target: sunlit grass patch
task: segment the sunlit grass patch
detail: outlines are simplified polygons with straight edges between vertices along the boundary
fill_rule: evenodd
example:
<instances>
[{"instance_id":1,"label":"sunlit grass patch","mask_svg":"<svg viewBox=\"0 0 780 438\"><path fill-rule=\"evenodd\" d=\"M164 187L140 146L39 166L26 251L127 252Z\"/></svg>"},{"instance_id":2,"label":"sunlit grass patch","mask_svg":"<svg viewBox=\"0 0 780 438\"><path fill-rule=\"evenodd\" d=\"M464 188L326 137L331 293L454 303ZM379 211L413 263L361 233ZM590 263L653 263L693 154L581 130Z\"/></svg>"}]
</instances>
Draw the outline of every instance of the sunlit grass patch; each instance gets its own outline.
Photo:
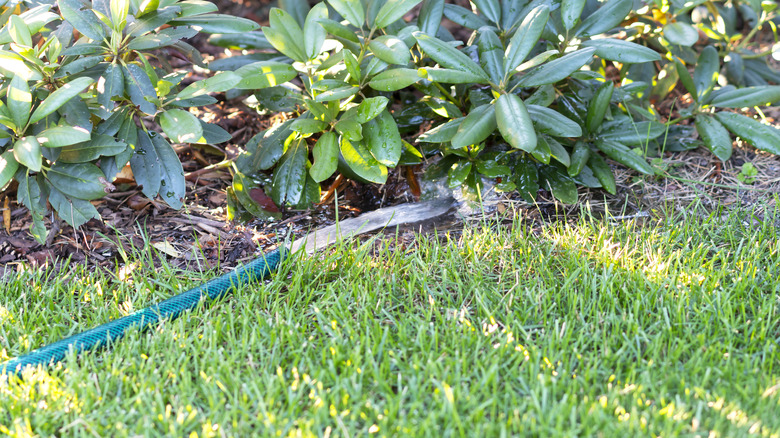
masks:
<instances>
[{"instance_id":1,"label":"sunlit grass patch","mask_svg":"<svg viewBox=\"0 0 780 438\"><path fill-rule=\"evenodd\" d=\"M198 436L376 435L496 435L503 431L517 435L653 435L778 436L780 432L780 249L777 229L770 219L755 224L738 214L692 215L613 224L584 217L572 224L554 223L536 230L519 221L507 228L484 222L451 236L421 237L403 251L393 244L343 244L314 257L291 260L268 284L246 287L227 300L163 324L150 333L134 333L111 350L69 359L55 370L28 370L23 381L0 382L0 433ZM30 271L12 279L0 301L0 348L12 356L143 307L206 280L206 275L143 268L148 262L142 252L130 257L140 266L126 276L86 272L75 267L71 276L46 280Z\"/></svg>"}]
</instances>

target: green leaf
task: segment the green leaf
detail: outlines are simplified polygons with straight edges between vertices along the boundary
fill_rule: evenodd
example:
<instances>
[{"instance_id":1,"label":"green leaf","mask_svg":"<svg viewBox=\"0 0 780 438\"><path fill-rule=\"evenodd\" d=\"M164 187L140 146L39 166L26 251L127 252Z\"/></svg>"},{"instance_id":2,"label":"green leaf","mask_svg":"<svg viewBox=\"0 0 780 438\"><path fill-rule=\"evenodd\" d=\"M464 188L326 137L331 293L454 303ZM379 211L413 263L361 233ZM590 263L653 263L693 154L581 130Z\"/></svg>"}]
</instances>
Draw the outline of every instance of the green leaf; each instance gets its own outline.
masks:
<instances>
[{"instance_id":1,"label":"green leaf","mask_svg":"<svg viewBox=\"0 0 780 438\"><path fill-rule=\"evenodd\" d=\"M628 167L645 174L652 175L654 172L652 167L648 164L644 158L638 155L626 146L615 141L599 139L596 143L597 147L614 160Z\"/></svg>"},{"instance_id":2,"label":"green leaf","mask_svg":"<svg viewBox=\"0 0 780 438\"><path fill-rule=\"evenodd\" d=\"M246 147L247 153L239 155L235 163L243 173L253 173L259 170L265 170L269 169L275 165L281 157L284 151L286 144L290 142L294 134L291 129L293 120L288 120L282 124L265 131L260 132L247 142Z\"/></svg>"},{"instance_id":3,"label":"green leaf","mask_svg":"<svg viewBox=\"0 0 780 438\"><path fill-rule=\"evenodd\" d=\"M612 29L620 24L629 14L633 5L633 0L609 0L591 15L586 18L576 30L576 36L591 36L600 34Z\"/></svg>"},{"instance_id":4,"label":"green leaf","mask_svg":"<svg viewBox=\"0 0 780 438\"><path fill-rule=\"evenodd\" d=\"M567 172L570 177L575 177L580 173L587 162L591 154L590 148L585 142L580 140L575 143L573 151L570 158L570 163L567 169Z\"/></svg>"},{"instance_id":5,"label":"green leaf","mask_svg":"<svg viewBox=\"0 0 780 438\"><path fill-rule=\"evenodd\" d=\"M240 172L235 172L233 180L232 189L236 197L242 206L250 213L254 216L264 220L277 219L282 216L277 207L273 202L258 185L255 181Z\"/></svg>"},{"instance_id":6,"label":"green leaf","mask_svg":"<svg viewBox=\"0 0 780 438\"><path fill-rule=\"evenodd\" d=\"M475 75L469 72L465 72L460 70L439 68L420 68L418 71L419 76L433 82L455 84L475 84L488 83L490 79L483 75Z\"/></svg>"},{"instance_id":7,"label":"green leaf","mask_svg":"<svg viewBox=\"0 0 780 438\"><path fill-rule=\"evenodd\" d=\"M361 72L360 66L355 56L349 49L344 49L340 52L343 54L343 60L352 81L359 83L362 77Z\"/></svg>"},{"instance_id":8,"label":"green leaf","mask_svg":"<svg viewBox=\"0 0 780 438\"><path fill-rule=\"evenodd\" d=\"M511 94L503 94L496 101L495 106L497 126L499 131L504 139L514 148L523 150L527 152L532 152L536 150L538 142L536 132L529 113L524 103L517 95Z\"/></svg>"},{"instance_id":9,"label":"green leaf","mask_svg":"<svg viewBox=\"0 0 780 438\"><path fill-rule=\"evenodd\" d=\"M498 0L473 0L473 2L477 7L478 10L483 14L491 21L496 24L501 23L501 2Z\"/></svg>"},{"instance_id":10,"label":"green leaf","mask_svg":"<svg viewBox=\"0 0 780 438\"><path fill-rule=\"evenodd\" d=\"M102 198L108 191L108 184L102 171L95 164L87 163L72 164L68 163L56 162L46 175L52 185L70 197L86 200L90 200Z\"/></svg>"},{"instance_id":11,"label":"green leaf","mask_svg":"<svg viewBox=\"0 0 780 438\"><path fill-rule=\"evenodd\" d=\"M100 215L91 202L81 199L69 197L54 187L50 187L48 199L54 209L63 220L76 229L93 218L99 219Z\"/></svg>"},{"instance_id":12,"label":"green leaf","mask_svg":"<svg viewBox=\"0 0 780 438\"><path fill-rule=\"evenodd\" d=\"M338 156L339 152L337 135L332 132L326 132L318 140L313 149L313 153L314 163L309 170L310 175L315 181L319 183L330 177L336 170L338 166Z\"/></svg>"},{"instance_id":13,"label":"green leaf","mask_svg":"<svg viewBox=\"0 0 780 438\"><path fill-rule=\"evenodd\" d=\"M685 65L681 62L679 58L675 57L674 60L675 65L680 81L688 92L690 93L694 100L698 99L695 85L689 71Z\"/></svg>"},{"instance_id":14,"label":"green leaf","mask_svg":"<svg viewBox=\"0 0 780 438\"><path fill-rule=\"evenodd\" d=\"M13 148L14 157L18 163L24 165L30 170L36 172L41 171L42 161L41 146L38 140L32 136L27 137L23 137L15 142Z\"/></svg>"},{"instance_id":15,"label":"green leaf","mask_svg":"<svg viewBox=\"0 0 780 438\"><path fill-rule=\"evenodd\" d=\"M464 27L475 30L490 25L485 19L469 10L460 6L452 4L445 4L444 6L443 13L445 17L457 24Z\"/></svg>"},{"instance_id":16,"label":"green leaf","mask_svg":"<svg viewBox=\"0 0 780 438\"><path fill-rule=\"evenodd\" d=\"M428 131L419 136L414 142L435 143L445 143L451 141L457 132L459 127L465 118L466 117L461 117L451 120Z\"/></svg>"},{"instance_id":17,"label":"green leaf","mask_svg":"<svg viewBox=\"0 0 780 438\"><path fill-rule=\"evenodd\" d=\"M124 94L124 78L121 66L117 64L112 63L108 65L105 71L98 80L97 88L98 94L98 103L99 103L108 110L113 109L112 98L119 96L121 98Z\"/></svg>"},{"instance_id":18,"label":"green leaf","mask_svg":"<svg viewBox=\"0 0 780 438\"><path fill-rule=\"evenodd\" d=\"M497 126L496 113L496 108L491 104L486 104L472 109L460 125L455 135L451 141L452 148L462 148L470 145L479 144L495 131Z\"/></svg>"},{"instance_id":19,"label":"green leaf","mask_svg":"<svg viewBox=\"0 0 780 438\"><path fill-rule=\"evenodd\" d=\"M614 91L614 87L611 81L606 81L599 87L588 106L588 112L586 116L586 128L588 132L595 133L602 123L609 107L612 96Z\"/></svg>"},{"instance_id":20,"label":"green leaf","mask_svg":"<svg viewBox=\"0 0 780 438\"><path fill-rule=\"evenodd\" d=\"M291 15L300 26L305 26L305 22L308 14L310 11L309 0L279 0L278 4L280 8Z\"/></svg>"},{"instance_id":21,"label":"green leaf","mask_svg":"<svg viewBox=\"0 0 780 438\"><path fill-rule=\"evenodd\" d=\"M701 139L704 143L706 147L722 161L726 161L731 157L732 151L732 141L726 128L713 117L706 114L698 114L695 119L695 126Z\"/></svg>"},{"instance_id":22,"label":"green leaf","mask_svg":"<svg viewBox=\"0 0 780 438\"><path fill-rule=\"evenodd\" d=\"M388 0L381 8L375 18L374 25L377 28L384 28L400 19L420 2L422 0Z\"/></svg>"},{"instance_id":23,"label":"green leaf","mask_svg":"<svg viewBox=\"0 0 780 438\"><path fill-rule=\"evenodd\" d=\"M203 136L203 130L197 117L187 111L179 109L170 109L161 113L160 118L160 125L164 131L173 142L178 143L200 143Z\"/></svg>"},{"instance_id":24,"label":"green leaf","mask_svg":"<svg viewBox=\"0 0 780 438\"><path fill-rule=\"evenodd\" d=\"M334 125L334 129L339 133L345 138L351 141L359 141L363 139L363 129L362 125L358 123L355 119L349 118L340 120Z\"/></svg>"},{"instance_id":25,"label":"green leaf","mask_svg":"<svg viewBox=\"0 0 780 438\"><path fill-rule=\"evenodd\" d=\"M371 182L380 184L384 184L387 179L387 167L379 163L375 159L363 144L359 142L353 143L343 137L340 142L340 155L348 169L343 169L342 172L350 172L360 179Z\"/></svg>"},{"instance_id":26,"label":"green leaf","mask_svg":"<svg viewBox=\"0 0 780 438\"><path fill-rule=\"evenodd\" d=\"M549 17L549 7L546 5L539 5L530 11L525 17L515 33L511 38L505 54L504 71L508 73L516 69L525 59L537 43L544 29Z\"/></svg>"},{"instance_id":27,"label":"green leaf","mask_svg":"<svg viewBox=\"0 0 780 438\"><path fill-rule=\"evenodd\" d=\"M494 159L488 158L490 159L481 159L477 161L475 166L477 171L481 174L487 177L492 178L503 177L508 175L511 173L511 169L507 166Z\"/></svg>"},{"instance_id":28,"label":"green leaf","mask_svg":"<svg viewBox=\"0 0 780 438\"><path fill-rule=\"evenodd\" d=\"M286 12L277 8L273 8L269 15L270 27L263 27L262 30L265 36L272 45L280 52L296 61L303 62L309 59L301 37L303 33L303 31L293 17Z\"/></svg>"},{"instance_id":29,"label":"green leaf","mask_svg":"<svg viewBox=\"0 0 780 438\"><path fill-rule=\"evenodd\" d=\"M308 118L299 117L293 121L293 122L290 126L291 130L298 133L302 135L309 135L320 132L326 129L329 126L326 122L314 119Z\"/></svg>"},{"instance_id":30,"label":"green leaf","mask_svg":"<svg viewBox=\"0 0 780 438\"><path fill-rule=\"evenodd\" d=\"M715 114L716 119L729 130L755 147L780 156L780 130L743 115L729 112L720 112Z\"/></svg>"},{"instance_id":31,"label":"green leaf","mask_svg":"<svg viewBox=\"0 0 780 438\"><path fill-rule=\"evenodd\" d=\"M7 29L13 41L18 45L25 47L32 47L32 38L30 32L30 30L22 18L17 15L11 15L8 20Z\"/></svg>"},{"instance_id":32,"label":"green leaf","mask_svg":"<svg viewBox=\"0 0 780 438\"><path fill-rule=\"evenodd\" d=\"M105 36L105 34L99 20L92 10L81 10L83 4L78 0L59 0L57 3L62 17L75 28L78 32L94 41L102 41Z\"/></svg>"},{"instance_id":33,"label":"green leaf","mask_svg":"<svg viewBox=\"0 0 780 438\"><path fill-rule=\"evenodd\" d=\"M521 197L528 202L533 202L539 189L539 177L537 167L530 157L524 154L518 159L514 168L515 176L513 180Z\"/></svg>"},{"instance_id":34,"label":"green leaf","mask_svg":"<svg viewBox=\"0 0 780 438\"><path fill-rule=\"evenodd\" d=\"M197 16L174 20L170 21L170 25L175 26L186 25L204 33L219 34L240 33L249 32L258 29L259 25L252 20L247 19L224 14L210 14L203 16Z\"/></svg>"},{"instance_id":35,"label":"green leaf","mask_svg":"<svg viewBox=\"0 0 780 438\"><path fill-rule=\"evenodd\" d=\"M455 188L459 187L463 184L470 173L473 166L472 162L464 160L460 160L453 164L448 171L448 188Z\"/></svg>"},{"instance_id":36,"label":"green leaf","mask_svg":"<svg viewBox=\"0 0 780 438\"><path fill-rule=\"evenodd\" d=\"M4 189L14 176L19 166L19 164L14 157L13 150L8 150L0 154L0 190Z\"/></svg>"},{"instance_id":37,"label":"green leaf","mask_svg":"<svg viewBox=\"0 0 780 438\"><path fill-rule=\"evenodd\" d=\"M402 150L402 140L397 126L395 121L388 111L384 110L378 116L367 122L363 125L364 144L379 164L392 167L396 166L400 157Z\"/></svg>"},{"instance_id":38,"label":"green leaf","mask_svg":"<svg viewBox=\"0 0 780 438\"><path fill-rule=\"evenodd\" d=\"M382 35L369 42L369 47L372 52L377 58L390 64L404 65L408 64L411 59L411 55L407 46L400 38L390 35Z\"/></svg>"},{"instance_id":39,"label":"green leaf","mask_svg":"<svg viewBox=\"0 0 780 438\"><path fill-rule=\"evenodd\" d=\"M590 62L595 52L595 48L585 48L567 54L562 57L546 63L535 68L520 78L518 84L523 87L534 87L547 84L553 84L566 78L586 64Z\"/></svg>"},{"instance_id":40,"label":"green leaf","mask_svg":"<svg viewBox=\"0 0 780 438\"><path fill-rule=\"evenodd\" d=\"M156 111L156 105L146 100L145 97L150 96L156 98L157 94L155 88L146 72L139 66L135 64L128 64L123 67L123 71L125 82L125 89L129 95L131 100L140 110L149 115L154 115Z\"/></svg>"},{"instance_id":41,"label":"green leaf","mask_svg":"<svg viewBox=\"0 0 780 438\"><path fill-rule=\"evenodd\" d=\"M72 145L90 140L90 132L83 128L79 127L74 127L66 125L59 125L46 129L36 136L41 145L46 147L55 148Z\"/></svg>"},{"instance_id":42,"label":"green leaf","mask_svg":"<svg viewBox=\"0 0 780 438\"><path fill-rule=\"evenodd\" d=\"M478 45L478 50L480 63L480 67L487 73L493 83L497 85L501 83L504 77L503 62L504 64L504 48L498 36L491 30L482 30L480 34Z\"/></svg>"},{"instance_id":43,"label":"green leaf","mask_svg":"<svg viewBox=\"0 0 780 438\"><path fill-rule=\"evenodd\" d=\"M89 140L76 144L63 147L58 158L58 162L78 163L91 162L102 156L114 156L126 150L127 146L125 142L116 140L113 136L102 134L95 134Z\"/></svg>"},{"instance_id":44,"label":"green leaf","mask_svg":"<svg viewBox=\"0 0 780 438\"><path fill-rule=\"evenodd\" d=\"M234 72L243 79L234 87L240 89L260 89L279 85L291 80L297 76L297 73L291 65L286 63L270 61L260 61L241 67Z\"/></svg>"},{"instance_id":45,"label":"green leaf","mask_svg":"<svg viewBox=\"0 0 780 438\"><path fill-rule=\"evenodd\" d=\"M383 96L375 97L364 99L357 108L356 120L360 123L365 123L373 119L382 114L388 103L389 99Z\"/></svg>"},{"instance_id":46,"label":"green leaf","mask_svg":"<svg viewBox=\"0 0 780 438\"><path fill-rule=\"evenodd\" d=\"M13 76L7 90L7 105L12 119L17 128L19 134L22 134L29 118L32 101L32 96L27 81L18 76Z\"/></svg>"},{"instance_id":47,"label":"green leaf","mask_svg":"<svg viewBox=\"0 0 780 438\"><path fill-rule=\"evenodd\" d=\"M538 132L559 137L579 137L583 134L580 125L556 111L552 109L535 105L528 105L527 109L532 121Z\"/></svg>"},{"instance_id":48,"label":"green leaf","mask_svg":"<svg viewBox=\"0 0 780 438\"><path fill-rule=\"evenodd\" d=\"M151 136L151 140L159 160L160 168L160 183L159 194L164 201L171 207L178 210L183 206L183 201L186 191L186 186L183 169L180 160L170 144L158 134Z\"/></svg>"},{"instance_id":49,"label":"green leaf","mask_svg":"<svg viewBox=\"0 0 780 438\"><path fill-rule=\"evenodd\" d=\"M423 78L419 76L416 69L400 68L390 70L380 73L373 78L371 80L368 85L372 88L376 90L389 92L399 90L407 87L423 79Z\"/></svg>"},{"instance_id":50,"label":"green leaf","mask_svg":"<svg viewBox=\"0 0 780 438\"><path fill-rule=\"evenodd\" d=\"M434 37L416 31L413 35L424 52L443 67L462 71L484 79L486 81L489 79L486 73L473 61L465 54L456 49L450 45Z\"/></svg>"},{"instance_id":51,"label":"green leaf","mask_svg":"<svg viewBox=\"0 0 780 438\"><path fill-rule=\"evenodd\" d=\"M545 140L550 148L551 156L566 167L568 168L571 164L571 158L568 152L558 141L551 137L544 136Z\"/></svg>"},{"instance_id":52,"label":"green leaf","mask_svg":"<svg viewBox=\"0 0 780 438\"><path fill-rule=\"evenodd\" d=\"M540 162L545 164L549 164L551 157L552 153L549 145L547 141L547 137L543 136L538 136L537 141L537 146L535 150L530 153L534 158Z\"/></svg>"},{"instance_id":53,"label":"green leaf","mask_svg":"<svg viewBox=\"0 0 780 438\"><path fill-rule=\"evenodd\" d=\"M154 198L158 193L160 188L161 174L159 159L155 148L152 143L149 133L138 127L137 132L138 140L136 145L131 145L133 148L133 153L130 159L131 168L137 185L142 186L142 193L149 198Z\"/></svg>"},{"instance_id":54,"label":"green leaf","mask_svg":"<svg viewBox=\"0 0 780 438\"><path fill-rule=\"evenodd\" d=\"M768 106L780 101L780 86L756 86L732 90L719 94L710 101L709 105L725 108L739 108L759 106Z\"/></svg>"},{"instance_id":55,"label":"green leaf","mask_svg":"<svg viewBox=\"0 0 780 438\"><path fill-rule=\"evenodd\" d=\"M343 17L351 24L361 29L365 21L365 11L362 2L358 0L328 0L328 3Z\"/></svg>"},{"instance_id":56,"label":"green leaf","mask_svg":"<svg viewBox=\"0 0 780 438\"><path fill-rule=\"evenodd\" d=\"M577 193L577 189L575 184L568 175L566 175L556 168L551 166L542 166L541 173L546 180L546 184L556 199L566 204L572 204L576 203L578 198Z\"/></svg>"},{"instance_id":57,"label":"green leaf","mask_svg":"<svg viewBox=\"0 0 780 438\"><path fill-rule=\"evenodd\" d=\"M659 53L647 47L634 43L622 40L610 38L585 41L582 45L584 47L592 47L596 48L595 55L601 58L626 64L658 61L662 58Z\"/></svg>"},{"instance_id":58,"label":"green leaf","mask_svg":"<svg viewBox=\"0 0 780 438\"><path fill-rule=\"evenodd\" d=\"M333 20L327 19L321 19L317 21L327 32L338 38L340 38L346 41L358 44L360 43L360 39L359 39L354 31L347 26Z\"/></svg>"},{"instance_id":59,"label":"green leaf","mask_svg":"<svg viewBox=\"0 0 780 438\"><path fill-rule=\"evenodd\" d=\"M36 109L33 113L30 119L30 123L34 123L42 119L57 110L72 98L76 96L87 87L94 83L93 79L86 77L81 77L63 85L48 96Z\"/></svg>"},{"instance_id":60,"label":"green leaf","mask_svg":"<svg viewBox=\"0 0 780 438\"><path fill-rule=\"evenodd\" d=\"M0 50L0 72L4 77L18 76L25 80L32 81L37 81L42 79L42 75L37 71L30 68L22 57L15 53L2 50Z\"/></svg>"},{"instance_id":61,"label":"green leaf","mask_svg":"<svg viewBox=\"0 0 780 438\"><path fill-rule=\"evenodd\" d=\"M177 94L176 99L181 100L202 96L212 92L217 93L226 91L237 86L242 79L241 75L237 73L228 71L220 72L209 78L194 82Z\"/></svg>"},{"instance_id":62,"label":"green leaf","mask_svg":"<svg viewBox=\"0 0 780 438\"><path fill-rule=\"evenodd\" d=\"M272 182L271 197L276 205L280 206L288 203L293 205L298 203L303 192L306 174L306 164L308 152L307 144L304 139L297 139L291 143L275 170Z\"/></svg>"},{"instance_id":63,"label":"green leaf","mask_svg":"<svg viewBox=\"0 0 780 438\"><path fill-rule=\"evenodd\" d=\"M624 120L619 122L605 123L599 135L600 138L613 141L627 145L644 145L650 140L658 137L666 132L666 125L653 121L633 122L629 120Z\"/></svg>"},{"instance_id":64,"label":"green leaf","mask_svg":"<svg viewBox=\"0 0 780 438\"><path fill-rule=\"evenodd\" d=\"M329 82L325 85L326 80L322 80L312 85L315 90L319 87L325 90L315 96L315 102L326 102L338 100L355 95L360 89L360 87L341 82L344 85L334 86Z\"/></svg>"},{"instance_id":65,"label":"green leaf","mask_svg":"<svg viewBox=\"0 0 780 438\"><path fill-rule=\"evenodd\" d=\"M601 184L602 188L612 195L616 194L616 182L612 170L603 158L597 154L590 154L588 161L588 168L589 166L595 176Z\"/></svg>"},{"instance_id":66,"label":"green leaf","mask_svg":"<svg viewBox=\"0 0 780 438\"><path fill-rule=\"evenodd\" d=\"M322 47L327 36L327 32L318 22L319 19L328 19L328 10L326 4L321 2L315 5L307 14L303 30L304 40L304 52L308 59L314 59L320 54Z\"/></svg>"},{"instance_id":67,"label":"green leaf","mask_svg":"<svg viewBox=\"0 0 780 438\"><path fill-rule=\"evenodd\" d=\"M424 0L419 14L417 20L417 24L419 28L423 33L431 35L436 35L440 25L443 14L445 2L444 0Z\"/></svg>"},{"instance_id":68,"label":"green leaf","mask_svg":"<svg viewBox=\"0 0 780 438\"><path fill-rule=\"evenodd\" d=\"M697 102L704 102L712 91L718 77L718 73L720 66L720 59L717 50L714 46L707 46L702 52L699 57L694 72L693 78L697 93Z\"/></svg>"},{"instance_id":69,"label":"green leaf","mask_svg":"<svg viewBox=\"0 0 780 438\"><path fill-rule=\"evenodd\" d=\"M698 41L699 37L698 30L689 24L677 21L673 23L666 24L663 28L663 36L669 43L689 47L694 45Z\"/></svg>"},{"instance_id":70,"label":"green leaf","mask_svg":"<svg viewBox=\"0 0 780 438\"><path fill-rule=\"evenodd\" d=\"M561 19L565 30L570 30L579 22L586 0L562 0L561 5Z\"/></svg>"}]
</instances>

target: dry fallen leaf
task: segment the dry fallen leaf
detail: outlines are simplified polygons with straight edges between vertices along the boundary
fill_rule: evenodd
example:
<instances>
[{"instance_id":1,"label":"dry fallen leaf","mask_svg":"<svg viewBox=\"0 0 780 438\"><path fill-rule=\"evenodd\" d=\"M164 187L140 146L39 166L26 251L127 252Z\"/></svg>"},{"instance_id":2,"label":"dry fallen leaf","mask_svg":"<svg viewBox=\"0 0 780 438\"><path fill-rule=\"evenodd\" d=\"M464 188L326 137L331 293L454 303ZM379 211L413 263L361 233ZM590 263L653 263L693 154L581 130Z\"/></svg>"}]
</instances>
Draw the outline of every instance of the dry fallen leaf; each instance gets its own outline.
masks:
<instances>
[{"instance_id":1,"label":"dry fallen leaf","mask_svg":"<svg viewBox=\"0 0 780 438\"><path fill-rule=\"evenodd\" d=\"M166 241L162 241L160 242L153 242L152 244L155 248L161 252L166 254L172 257L177 258L181 257L181 254L179 252L173 245Z\"/></svg>"}]
</instances>

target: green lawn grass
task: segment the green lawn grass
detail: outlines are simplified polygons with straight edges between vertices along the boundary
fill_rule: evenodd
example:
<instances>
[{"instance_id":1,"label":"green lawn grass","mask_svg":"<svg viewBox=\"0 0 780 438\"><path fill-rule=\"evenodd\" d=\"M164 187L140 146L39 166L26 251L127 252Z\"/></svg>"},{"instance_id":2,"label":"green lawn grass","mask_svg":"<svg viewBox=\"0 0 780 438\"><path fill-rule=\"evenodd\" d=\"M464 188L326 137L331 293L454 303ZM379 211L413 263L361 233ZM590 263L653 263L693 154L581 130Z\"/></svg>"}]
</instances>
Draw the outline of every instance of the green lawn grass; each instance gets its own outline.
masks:
<instances>
[{"instance_id":1,"label":"green lawn grass","mask_svg":"<svg viewBox=\"0 0 780 438\"><path fill-rule=\"evenodd\" d=\"M509 228L483 224L465 229L463 235L440 241L423 237L403 251L387 243L369 248L349 243L316 257L288 262L270 283L246 288L223 301L142 334L135 333L109 351L73 358L55 369L25 372L23 380L0 381L0 433L72 436L349 436L362 435L476 436L521 435L554 436L714 436L780 436L780 247L777 230L770 220L757 224L749 215L734 214L722 219L719 213L704 218L694 215L657 220L642 225L583 219L572 225L555 224L533 231L520 221ZM127 280L74 267L72 274L45 281L35 272L23 273L0 286L0 359L16 355L148 305L205 280L198 274L137 268ZM142 265L149 262L143 252L136 256Z\"/></svg>"}]
</instances>

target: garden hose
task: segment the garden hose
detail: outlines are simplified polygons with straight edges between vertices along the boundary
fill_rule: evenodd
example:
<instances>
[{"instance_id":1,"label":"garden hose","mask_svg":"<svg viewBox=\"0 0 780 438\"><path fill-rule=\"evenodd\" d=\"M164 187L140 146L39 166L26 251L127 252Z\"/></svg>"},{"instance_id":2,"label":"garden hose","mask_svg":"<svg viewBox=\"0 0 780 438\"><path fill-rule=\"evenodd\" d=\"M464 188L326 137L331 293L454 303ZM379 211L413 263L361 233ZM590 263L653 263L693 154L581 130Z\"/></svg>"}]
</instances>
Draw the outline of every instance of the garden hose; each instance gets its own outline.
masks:
<instances>
[{"instance_id":1,"label":"garden hose","mask_svg":"<svg viewBox=\"0 0 780 438\"><path fill-rule=\"evenodd\" d=\"M202 301L213 301L221 298L241 285L251 282L262 280L278 267L288 252L286 248L281 247L249 263L211 281L131 314L61 340L0 364L0 375L9 374L21 376L22 370L29 366L36 367L40 366L45 367L62 361L70 350L79 353L105 347L121 339L129 330L138 329L143 331L155 326L164 320L173 320L186 311L195 309Z\"/></svg>"},{"instance_id":2,"label":"garden hose","mask_svg":"<svg viewBox=\"0 0 780 438\"><path fill-rule=\"evenodd\" d=\"M0 364L0 375L13 375L20 376L27 367L46 367L62 361L70 351L80 353L105 347L119 340L130 330L146 330L156 326L164 320L173 320L186 311L195 309L203 301L213 301L221 298L245 284L261 280L278 268L281 262L288 254L303 251L311 254L319 249L342 239L382 228L426 221L448 213L456 203L452 197L445 196L434 200L413 204L407 204L381 209L353 218L345 220L308 234L292 243L289 250L283 246L233 271L194 288L131 314L40 348Z\"/></svg>"}]
</instances>

